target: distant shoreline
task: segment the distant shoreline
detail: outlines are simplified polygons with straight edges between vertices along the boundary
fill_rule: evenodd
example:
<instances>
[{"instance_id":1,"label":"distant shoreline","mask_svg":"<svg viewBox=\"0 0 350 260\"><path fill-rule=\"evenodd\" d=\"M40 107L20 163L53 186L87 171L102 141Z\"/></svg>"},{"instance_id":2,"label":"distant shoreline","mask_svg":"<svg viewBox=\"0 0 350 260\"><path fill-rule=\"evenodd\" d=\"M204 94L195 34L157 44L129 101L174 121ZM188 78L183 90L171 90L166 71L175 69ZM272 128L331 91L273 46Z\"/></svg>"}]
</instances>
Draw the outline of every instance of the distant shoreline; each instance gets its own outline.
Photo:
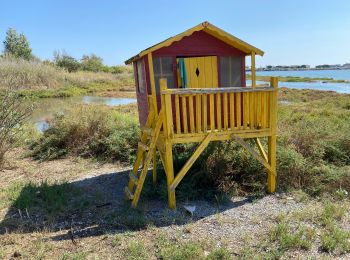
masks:
<instances>
[{"instance_id":1,"label":"distant shoreline","mask_svg":"<svg viewBox=\"0 0 350 260\"><path fill-rule=\"evenodd\" d=\"M265 69L267 68L261 69L257 68L256 71L314 71L331 70L350 70L350 68L308 68L292 69ZM251 71L251 69L246 69L246 71Z\"/></svg>"},{"instance_id":2,"label":"distant shoreline","mask_svg":"<svg viewBox=\"0 0 350 260\"><path fill-rule=\"evenodd\" d=\"M335 79L330 77L307 77L289 76L277 76L280 82L306 82L310 83L314 82L331 83L350 83L350 81L348 80ZM267 76L269 75L263 76L257 75L256 78L256 80L268 82L272 76ZM246 77L246 79L251 79L251 74L247 74Z\"/></svg>"}]
</instances>

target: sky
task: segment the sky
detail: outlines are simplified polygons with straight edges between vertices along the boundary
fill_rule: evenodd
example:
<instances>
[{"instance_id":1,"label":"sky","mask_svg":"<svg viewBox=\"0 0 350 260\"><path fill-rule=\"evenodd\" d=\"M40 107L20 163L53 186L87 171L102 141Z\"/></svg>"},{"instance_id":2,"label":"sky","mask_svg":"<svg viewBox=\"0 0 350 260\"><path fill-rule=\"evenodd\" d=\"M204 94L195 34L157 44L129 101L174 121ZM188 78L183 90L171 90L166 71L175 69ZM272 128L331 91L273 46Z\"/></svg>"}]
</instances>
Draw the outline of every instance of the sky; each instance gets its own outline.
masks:
<instances>
[{"instance_id":1,"label":"sky","mask_svg":"<svg viewBox=\"0 0 350 260\"><path fill-rule=\"evenodd\" d=\"M209 22L245 41L263 50L266 55L257 58L257 66L278 65L307 64L313 66L320 64L342 64L350 61L350 0L288 0L282 1L278 0L214 1L201 0L159 1L149 0L145 1L89 0L0 0L0 41L4 41L6 30L10 27L27 36L34 54L42 59L51 59L55 50L64 50L70 55L78 59L84 54L94 53L102 58L107 65L118 65L142 50L167 38L205 21Z\"/></svg>"}]
</instances>

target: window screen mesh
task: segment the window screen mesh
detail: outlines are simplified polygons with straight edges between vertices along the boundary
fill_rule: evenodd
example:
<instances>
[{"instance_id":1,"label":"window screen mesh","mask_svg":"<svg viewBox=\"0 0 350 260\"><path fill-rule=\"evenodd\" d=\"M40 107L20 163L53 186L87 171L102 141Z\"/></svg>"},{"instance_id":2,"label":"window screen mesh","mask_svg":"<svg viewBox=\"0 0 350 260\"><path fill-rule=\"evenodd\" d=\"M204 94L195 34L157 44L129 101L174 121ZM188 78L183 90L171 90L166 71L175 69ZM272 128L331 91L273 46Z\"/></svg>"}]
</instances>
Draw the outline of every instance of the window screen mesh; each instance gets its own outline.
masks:
<instances>
[{"instance_id":1,"label":"window screen mesh","mask_svg":"<svg viewBox=\"0 0 350 260\"><path fill-rule=\"evenodd\" d=\"M173 58L171 57L154 57L153 59L154 73L155 80L156 92L159 93L160 89L159 82L160 78L166 78L167 80L167 87L170 88L174 88L175 86L174 78L173 65Z\"/></svg>"},{"instance_id":2,"label":"window screen mesh","mask_svg":"<svg viewBox=\"0 0 350 260\"><path fill-rule=\"evenodd\" d=\"M223 56L225 57L220 57L220 79L221 87L242 87L242 68L241 57L231 56Z\"/></svg>"},{"instance_id":3,"label":"window screen mesh","mask_svg":"<svg viewBox=\"0 0 350 260\"><path fill-rule=\"evenodd\" d=\"M139 60L138 62L137 60L137 72L138 86L138 90L140 93L144 93L145 89L145 80L144 65L143 60Z\"/></svg>"}]
</instances>

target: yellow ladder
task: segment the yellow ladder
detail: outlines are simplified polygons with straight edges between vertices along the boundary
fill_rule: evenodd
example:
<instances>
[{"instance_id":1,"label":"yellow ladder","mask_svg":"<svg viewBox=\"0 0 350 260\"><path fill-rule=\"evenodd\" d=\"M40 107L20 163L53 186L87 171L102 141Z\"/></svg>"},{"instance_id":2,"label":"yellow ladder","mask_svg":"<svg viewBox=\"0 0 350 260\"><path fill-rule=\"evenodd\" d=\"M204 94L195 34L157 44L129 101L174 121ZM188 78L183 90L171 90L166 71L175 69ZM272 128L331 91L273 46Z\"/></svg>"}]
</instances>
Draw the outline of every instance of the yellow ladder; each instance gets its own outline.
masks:
<instances>
[{"instance_id":1,"label":"yellow ladder","mask_svg":"<svg viewBox=\"0 0 350 260\"><path fill-rule=\"evenodd\" d=\"M129 182L127 187L125 187L125 194L127 199L132 201L132 207L136 208L143 186L148 170L150 162L151 163L156 147L157 140L163 123L163 111L162 109L156 117L154 111L151 110L148 116L147 121L145 125L142 129L141 137L141 141L139 143L137 152L136 159L134 166L132 170L129 174ZM142 168L140 172L139 169L140 166L142 161L143 161Z\"/></svg>"}]
</instances>

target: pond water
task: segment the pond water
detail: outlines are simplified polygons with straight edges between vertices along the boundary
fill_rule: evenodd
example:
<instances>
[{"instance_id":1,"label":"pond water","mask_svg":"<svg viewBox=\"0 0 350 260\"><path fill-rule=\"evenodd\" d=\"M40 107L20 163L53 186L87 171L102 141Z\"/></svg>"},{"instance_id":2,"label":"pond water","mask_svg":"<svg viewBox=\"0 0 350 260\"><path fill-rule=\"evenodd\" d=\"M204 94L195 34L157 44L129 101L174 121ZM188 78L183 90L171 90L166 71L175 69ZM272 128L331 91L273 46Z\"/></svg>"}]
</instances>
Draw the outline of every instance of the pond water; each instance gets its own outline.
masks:
<instances>
[{"instance_id":1,"label":"pond water","mask_svg":"<svg viewBox=\"0 0 350 260\"><path fill-rule=\"evenodd\" d=\"M330 91L334 91L339 93L343 93L350 94L350 83L331 83L315 82L309 83L311 82L279 82L279 87L284 87L298 89L308 89L317 90ZM256 81L258 85L259 84L266 84L269 82L261 81ZM251 84L251 80L247 80L247 85L250 86Z\"/></svg>"},{"instance_id":2,"label":"pond water","mask_svg":"<svg viewBox=\"0 0 350 260\"><path fill-rule=\"evenodd\" d=\"M110 106L114 106L131 104L136 102L136 99L130 98L101 97L95 96L77 96L79 97L61 98L47 98L39 100L36 108L33 112L31 119L31 121L35 123L36 126L39 131L43 131L47 129L49 125L48 122L53 118L54 114L62 112L62 113L71 106L78 104L98 104Z\"/></svg>"},{"instance_id":3,"label":"pond water","mask_svg":"<svg viewBox=\"0 0 350 260\"><path fill-rule=\"evenodd\" d=\"M257 70L256 75L261 76L285 76L283 77L290 76L300 77L321 78L332 78L338 80L349 80L350 82L350 70L300 70L298 71L258 71Z\"/></svg>"},{"instance_id":4,"label":"pond water","mask_svg":"<svg viewBox=\"0 0 350 260\"><path fill-rule=\"evenodd\" d=\"M321 78L332 78L336 80L346 80L350 81L350 70L305 70L301 71L258 71L255 73L259 76L285 76L283 77L290 76L300 77ZM325 83L321 81L315 82L280 82L279 85L281 87L293 88L298 89L308 89L330 91L335 91L341 93L345 93L350 94L350 83ZM266 82L257 81L257 84L266 84ZM251 85L251 81L247 79L247 85ZM251 74L248 71L247 74Z\"/></svg>"}]
</instances>

